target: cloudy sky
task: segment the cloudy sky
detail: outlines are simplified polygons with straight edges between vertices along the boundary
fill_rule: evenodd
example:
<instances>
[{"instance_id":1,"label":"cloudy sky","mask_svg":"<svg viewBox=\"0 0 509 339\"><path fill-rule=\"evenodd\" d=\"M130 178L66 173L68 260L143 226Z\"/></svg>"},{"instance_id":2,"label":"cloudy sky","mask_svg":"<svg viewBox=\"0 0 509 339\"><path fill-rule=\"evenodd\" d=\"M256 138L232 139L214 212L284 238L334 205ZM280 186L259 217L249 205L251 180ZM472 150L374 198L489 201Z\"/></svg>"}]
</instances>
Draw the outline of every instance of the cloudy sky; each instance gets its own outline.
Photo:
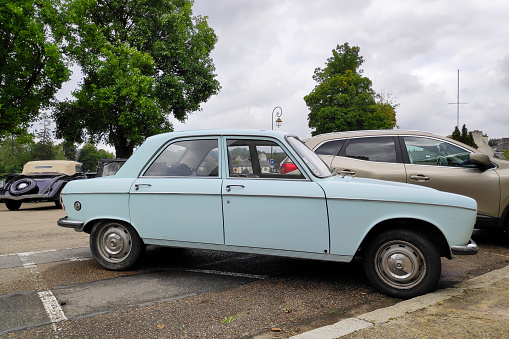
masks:
<instances>
[{"instance_id":1,"label":"cloudy sky","mask_svg":"<svg viewBox=\"0 0 509 339\"><path fill-rule=\"evenodd\" d=\"M337 45L347 42L352 46L358 46L365 61L361 68L371 81L376 92L391 92L399 106L396 117L399 128L423 130L443 135L449 135L456 125L457 106L449 104L457 102L458 69L460 72L460 102L467 104L460 105L460 126L465 124L469 130L481 130L491 138L509 137L509 2L505 0L449 0L445 1L405 0L374 0L370 1L348 0L194 0L194 15L208 16L208 22L219 38L212 56L222 88L221 92L202 105L202 111L193 113L184 125L173 120L175 130L211 128L244 128L271 129L273 108L282 107L282 129L307 138L312 130L307 125L308 109L302 98L313 90L315 83L312 78L315 67L323 67Z\"/></svg>"}]
</instances>

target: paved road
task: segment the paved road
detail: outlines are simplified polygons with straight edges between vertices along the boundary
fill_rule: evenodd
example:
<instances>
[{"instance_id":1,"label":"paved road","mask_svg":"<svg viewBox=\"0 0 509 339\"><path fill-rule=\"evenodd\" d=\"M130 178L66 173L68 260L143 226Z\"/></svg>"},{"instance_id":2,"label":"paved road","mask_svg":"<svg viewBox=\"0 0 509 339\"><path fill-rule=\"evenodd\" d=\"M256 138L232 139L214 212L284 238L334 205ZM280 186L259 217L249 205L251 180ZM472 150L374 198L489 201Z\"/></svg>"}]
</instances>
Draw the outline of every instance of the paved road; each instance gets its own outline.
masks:
<instances>
[{"instance_id":1,"label":"paved road","mask_svg":"<svg viewBox=\"0 0 509 339\"><path fill-rule=\"evenodd\" d=\"M0 335L16 338L121 337L222 338L283 338L373 310L396 304L399 300L386 297L374 291L365 278L359 261L349 265L253 255L155 247L149 247L143 260L134 270L126 272L105 271L94 262L88 248L88 235L56 226L56 220L66 214L49 203L23 204L20 211L13 212L0 205ZM444 260L440 288L444 288L492 270L505 266L509 261L509 247L495 234L476 232L474 238L481 247L481 253L474 257L460 257L452 261Z\"/></svg>"}]
</instances>

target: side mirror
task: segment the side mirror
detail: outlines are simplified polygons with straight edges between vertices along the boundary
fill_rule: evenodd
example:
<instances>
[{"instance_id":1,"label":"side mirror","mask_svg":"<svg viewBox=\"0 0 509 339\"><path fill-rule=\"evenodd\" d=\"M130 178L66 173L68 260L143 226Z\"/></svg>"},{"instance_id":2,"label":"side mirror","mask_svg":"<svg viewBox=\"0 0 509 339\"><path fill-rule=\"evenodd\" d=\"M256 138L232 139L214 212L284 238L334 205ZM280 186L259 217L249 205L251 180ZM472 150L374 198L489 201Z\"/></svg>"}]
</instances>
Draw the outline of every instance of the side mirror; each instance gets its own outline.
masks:
<instances>
[{"instance_id":1,"label":"side mirror","mask_svg":"<svg viewBox=\"0 0 509 339\"><path fill-rule=\"evenodd\" d=\"M481 153L469 153L468 162L475 165L482 169L487 169L492 167L491 162L489 156L486 155Z\"/></svg>"}]
</instances>

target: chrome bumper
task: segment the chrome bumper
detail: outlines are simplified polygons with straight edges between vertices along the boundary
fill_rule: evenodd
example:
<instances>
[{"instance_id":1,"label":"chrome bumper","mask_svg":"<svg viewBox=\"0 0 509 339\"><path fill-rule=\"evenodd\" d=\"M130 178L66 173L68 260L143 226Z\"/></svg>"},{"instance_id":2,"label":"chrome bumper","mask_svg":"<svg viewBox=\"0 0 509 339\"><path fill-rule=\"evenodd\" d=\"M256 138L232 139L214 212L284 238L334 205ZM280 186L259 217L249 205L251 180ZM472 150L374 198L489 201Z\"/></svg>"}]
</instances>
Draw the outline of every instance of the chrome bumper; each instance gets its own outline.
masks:
<instances>
[{"instance_id":1,"label":"chrome bumper","mask_svg":"<svg viewBox=\"0 0 509 339\"><path fill-rule=\"evenodd\" d=\"M451 246L451 251L453 255L474 255L478 253L479 249L475 242L471 239L467 245L459 246Z\"/></svg>"},{"instance_id":2,"label":"chrome bumper","mask_svg":"<svg viewBox=\"0 0 509 339\"><path fill-rule=\"evenodd\" d=\"M84 223L81 221L77 221L69 220L67 215L66 217L60 218L57 222L58 226L69 228L73 228L80 231L83 229Z\"/></svg>"}]
</instances>

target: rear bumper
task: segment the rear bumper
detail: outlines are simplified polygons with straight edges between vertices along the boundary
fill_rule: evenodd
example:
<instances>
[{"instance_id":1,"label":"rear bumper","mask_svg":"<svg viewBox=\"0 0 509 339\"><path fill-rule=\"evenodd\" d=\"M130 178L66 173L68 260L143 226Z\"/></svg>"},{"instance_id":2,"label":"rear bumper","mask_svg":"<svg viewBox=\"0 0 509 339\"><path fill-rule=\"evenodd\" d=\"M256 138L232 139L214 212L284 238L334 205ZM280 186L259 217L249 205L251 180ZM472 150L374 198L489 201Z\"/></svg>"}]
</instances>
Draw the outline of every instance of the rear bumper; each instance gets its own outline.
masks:
<instances>
[{"instance_id":1,"label":"rear bumper","mask_svg":"<svg viewBox=\"0 0 509 339\"><path fill-rule=\"evenodd\" d=\"M80 231L83 229L84 223L81 221L68 220L68 216L64 216L66 217L61 218L57 221L57 225L62 227L71 228L76 229L74 230Z\"/></svg>"},{"instance_id":2,"label":"rear bumper","mask_svg":"<svg viewBox=\"0 0 509 339\"><path fill-rule=\"evenodd\" d=\"M459 246L451 246L451 253L454 255L474 255L478 253L479 249L475 242L471 239L467 245Z\"/></svg>"}]
</instances>

